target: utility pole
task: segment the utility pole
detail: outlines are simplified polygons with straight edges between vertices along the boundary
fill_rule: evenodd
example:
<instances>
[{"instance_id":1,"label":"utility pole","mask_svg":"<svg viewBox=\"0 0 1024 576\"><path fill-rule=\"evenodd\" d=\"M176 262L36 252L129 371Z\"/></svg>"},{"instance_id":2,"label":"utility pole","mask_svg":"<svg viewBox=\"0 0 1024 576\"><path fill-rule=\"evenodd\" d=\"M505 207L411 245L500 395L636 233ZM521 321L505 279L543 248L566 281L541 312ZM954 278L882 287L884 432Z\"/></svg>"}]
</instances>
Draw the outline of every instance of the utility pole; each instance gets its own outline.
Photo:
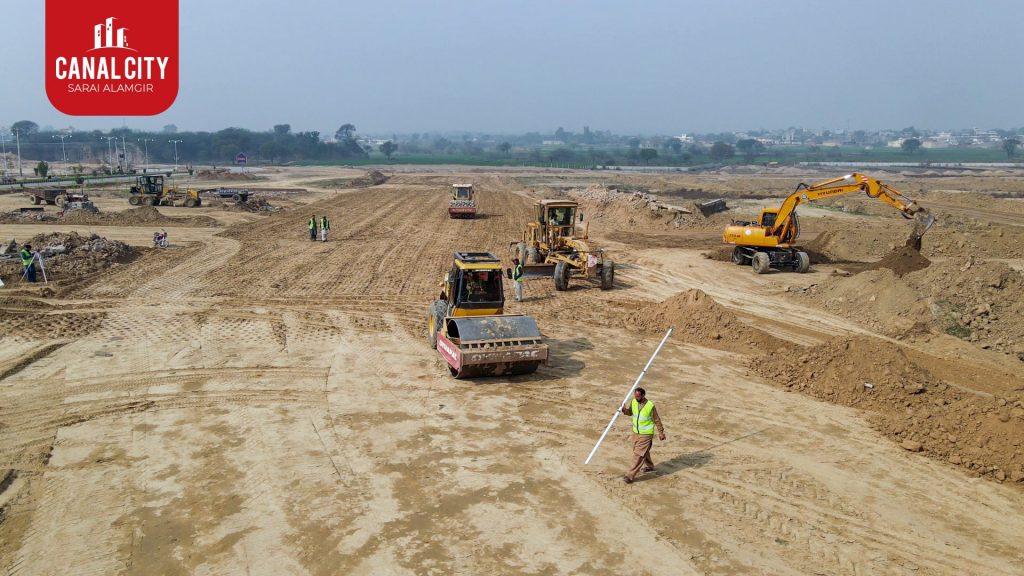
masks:
<instances>
[{"instance_id":1,"label":"utility pole","mask_svg":"<svg viewBox=\"0 0 1024 576\"><path fill-rule=\"evenodd\" d=\"M138 140L139 142L143 142L145 147L144 164L144 172L146 171L146 167L148 167L148 141L154 141L153 139L143 138Z\"/></svg>"},{"instance_id":2,"label":"utility pole","mask_svg":"<svg viewBox=\"0 0 1024 576\"><path fill-rule=\"evenodd\" d=\"M70 134L58 134L56 135L52 135L51 138L58 138L61 140L62 148L62 159L64 164L65 172L64 170L65 177L68 173L67 159L65 151L65 146L64 142L66 138L70 138L73 136Z\"/></svg>"},{"instance_id":3,"label":"utility pole","mask_svg":"<svg viewBox=\"0 0 1024 576\"><path fill-rule=\"evenodd\" d=\"M116 137L109 136L100 138L107 140L108 144L108 162L110 169L110 173L113 174L113 156L111 152L111 140L116 140Z\"/></svg>"},{"instance_id":4,"label":"utility pole","mask_svg":"<svg viewBox=\"0 0 1024 576\"><path fill-rule=\"evenodd\" d=\"M0 130L0 149L2 149L3 165L3 170L6 171L7 167L6 148L5 143L6 145L6 132Z\"/></svg>"},{"instance_id":5,"label":"utility pole","mask_svg":"<svg viewBox=\"0 0 1024 576\"><path fill-rule=\"evenodd\" d=\"M18 162L19 176L23 178L23 174L21 158L20 151L20 129L13 129L16 136L17 150Z\"/></svg>"},{"instance_id":6,"label":"utility pole","mask_svg":"<svg viewBox=\"0 0 1024 576\"><path fill-rule=\"evenodd\" d=\"M128 172L129 166L127 154L127 150L125 144L125 139L123 133L121 137L122 143L122 150L124 157L125 161L125 165L124 172Z\"/></svg>"},{"instance_id":7,"label":"utility pole","mask_svg":"<svg viewBox=\"0 0 1024 576\"><path fill-rule=\"evenodd\" d=\"M167 141L174 144L174 171L177 171L178 164L178 160L177 143L182 142L182 140L171 140Z\"/></svg>"}]
</instances>

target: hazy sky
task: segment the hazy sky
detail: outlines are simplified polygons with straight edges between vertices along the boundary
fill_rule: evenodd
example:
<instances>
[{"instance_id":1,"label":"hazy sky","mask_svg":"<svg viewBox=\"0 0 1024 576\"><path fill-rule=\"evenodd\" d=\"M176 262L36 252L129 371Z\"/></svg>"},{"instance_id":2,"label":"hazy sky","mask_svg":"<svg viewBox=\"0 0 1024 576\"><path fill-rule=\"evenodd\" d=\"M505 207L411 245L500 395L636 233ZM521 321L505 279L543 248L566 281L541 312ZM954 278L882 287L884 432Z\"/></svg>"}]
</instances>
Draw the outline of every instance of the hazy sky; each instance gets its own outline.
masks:
<instances>
[{"instance_id":1,"label":"hazy sky","mask_svg":"<svg viewBox=\"0 0 1024 576\"><path fill-rule=\"evenodd\" d=\"M43 125L83 129L119 127L157 128L172 122L182 130L212 130L234 126L266 131L278 122L331 135L345 121L366 133L466 130L508 133L589 127L624 133L670 134L795 126L830 129L1011 127L1024 126L1021 24L1024 20L1024 3L1017 0L822 0L587 2L531 1L461 1L315 2L310 0L180 1L181 86L176 104L156 117L69 117L54 110L44 91L44 0L2 0L3 41L0 48L0 126L26 118Z\"/></svg>"}]
</instances>

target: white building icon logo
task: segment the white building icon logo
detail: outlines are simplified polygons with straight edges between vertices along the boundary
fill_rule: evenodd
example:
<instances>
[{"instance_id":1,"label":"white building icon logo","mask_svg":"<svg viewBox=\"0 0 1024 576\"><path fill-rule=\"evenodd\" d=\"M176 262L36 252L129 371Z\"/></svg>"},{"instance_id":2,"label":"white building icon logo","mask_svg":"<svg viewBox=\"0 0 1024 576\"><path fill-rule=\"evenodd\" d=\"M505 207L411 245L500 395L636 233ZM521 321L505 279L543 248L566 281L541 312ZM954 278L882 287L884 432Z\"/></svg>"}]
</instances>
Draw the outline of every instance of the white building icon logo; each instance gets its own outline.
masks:
<instances>
[{"instance_id":1,"label":"white building icon logo","mask_svg":"<svg viewBox=\"0 0 1024 576\"><path fill-rule=\"evenodd\" d=\"M110 48L126 49L135 52L136 50L128 47L126 34L127 28L120 28L114 29L114 21L117 19L113 17L107 17L104 23L94 25L94 48L91 50Z\"/></svg>"}]
</instances>

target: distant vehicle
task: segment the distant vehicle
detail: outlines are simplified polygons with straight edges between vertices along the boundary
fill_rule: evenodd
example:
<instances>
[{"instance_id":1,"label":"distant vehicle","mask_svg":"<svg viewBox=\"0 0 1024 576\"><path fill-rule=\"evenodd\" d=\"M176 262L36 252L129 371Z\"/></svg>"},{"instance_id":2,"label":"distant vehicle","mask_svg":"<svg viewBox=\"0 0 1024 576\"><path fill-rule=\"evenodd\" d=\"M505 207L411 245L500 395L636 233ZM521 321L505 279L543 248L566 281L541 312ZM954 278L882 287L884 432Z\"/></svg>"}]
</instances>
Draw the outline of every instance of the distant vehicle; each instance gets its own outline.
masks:
<instances>
[{"instance_id":1,"label":"distant vehicle","mask_svg":"<svg viewBox=\"0 0 1024 576\"><path fill-rule=\"evenodd\" d=\"M448 210L450 218L475 218L477 213L477 209L474 198L473 184L452 184L452 196L450 200Z\"/></svg>"},{"instance_id":2,"label":"distant vehicle","mask_svg":"<svg viewBox=\"0 0 1024 576\"><path fill-rule=\"evenodd\" d=\"M35 188L26 190L26 194L35 206L45 203L51 205L62 204L67 191L63 188Z\"/></svg>"}]
</instances>

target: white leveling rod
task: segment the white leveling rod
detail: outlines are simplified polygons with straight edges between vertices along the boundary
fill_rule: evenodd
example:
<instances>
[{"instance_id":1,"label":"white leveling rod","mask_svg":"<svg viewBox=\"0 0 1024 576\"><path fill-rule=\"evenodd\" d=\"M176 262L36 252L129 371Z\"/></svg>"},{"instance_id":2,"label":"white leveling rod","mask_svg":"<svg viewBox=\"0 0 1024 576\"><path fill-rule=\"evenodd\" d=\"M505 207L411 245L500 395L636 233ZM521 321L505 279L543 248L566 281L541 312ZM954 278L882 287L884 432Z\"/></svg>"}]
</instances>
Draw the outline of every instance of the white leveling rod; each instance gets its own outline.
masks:
<instances>
[{"instance_id":1,"label":"white leveling rod","mask_svg":"<svg viewBox=\"0 0 1024 576\"><path fill-rule=\"evenodd\" d=\"M628 401L658 354L672 333L674 328L669 328L662 340L630 389L627 393L622 404ZM611 429L614 423L620 414L620 410L617 408L611 420L584 463L588 465L601 444Z\"/></svg>"}]
</instances>

